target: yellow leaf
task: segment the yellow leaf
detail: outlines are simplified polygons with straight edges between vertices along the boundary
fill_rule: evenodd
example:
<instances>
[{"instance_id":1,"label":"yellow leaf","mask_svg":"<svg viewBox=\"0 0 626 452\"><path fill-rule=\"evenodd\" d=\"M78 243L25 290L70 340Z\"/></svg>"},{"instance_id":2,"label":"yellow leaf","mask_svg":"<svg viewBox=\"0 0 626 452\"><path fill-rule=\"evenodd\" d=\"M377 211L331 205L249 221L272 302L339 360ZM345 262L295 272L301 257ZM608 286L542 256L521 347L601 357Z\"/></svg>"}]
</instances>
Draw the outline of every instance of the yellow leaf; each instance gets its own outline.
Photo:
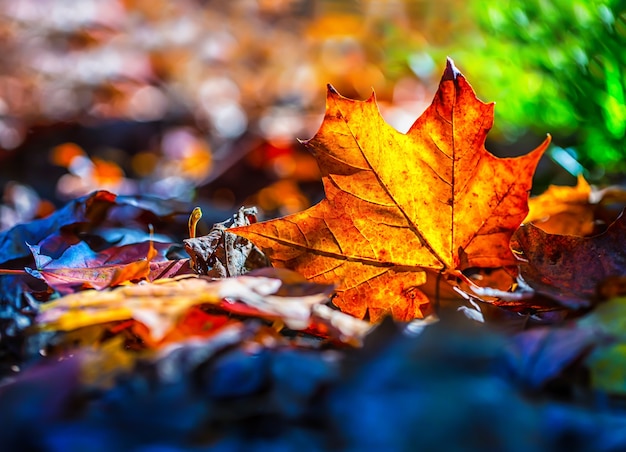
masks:
<instances>
[{"instance_id":1,"label":"yellow leaf","mask_svg":"<svg viewBox=\"0 0 626 452\"><path fill-rule=\"evenodd\" d=\"M310 293L294 296L282 292L283 281L276 278L256 276L244 276L214 280L210 278L191 275L181 277L158 280L154 282L128 286L121 286L114 289L102 291L88 290L72 294L42 305L36 323L40 329L47 331L67 331L110 322L133 319L143 324L148 328L151 342L155 343L164 338L176 325L190 307L203 304L216 304L225 299L237 300L251 307L262 315L282 320L290 329L305 329L310 323L312 307L328 301L328 287L324 286L317 287Z\"/></svg>"},{"instance_id":2,"label":"yellow leaf","mask_svg":"<svg viewBox=\"0 0 626 452\"><path fill-rule=\"evenodd\" d=\"M594 213L595 207L590 201L592 191L590 186L581 174L575 187L551 185L544 193L529 200L529 212L523 223L533 223L546 232L554 234L564 234L585 236L591 234L594 229Z\"/></svg>"}]
</instances>

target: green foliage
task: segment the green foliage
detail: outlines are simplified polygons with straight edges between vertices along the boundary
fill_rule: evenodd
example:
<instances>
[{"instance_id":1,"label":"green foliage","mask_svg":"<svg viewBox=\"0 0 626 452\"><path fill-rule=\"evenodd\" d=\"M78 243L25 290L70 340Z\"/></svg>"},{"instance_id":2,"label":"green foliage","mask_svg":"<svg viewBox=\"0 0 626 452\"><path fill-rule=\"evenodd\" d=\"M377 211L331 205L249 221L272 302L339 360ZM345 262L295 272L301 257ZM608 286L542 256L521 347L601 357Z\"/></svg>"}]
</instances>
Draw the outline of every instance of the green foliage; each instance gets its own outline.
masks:
<instances>
[{"instance_id":1,"label":"green foliage","mask_svg":"<svg viewBox=\"0 0 626 452\"><path fill-rule=\"evenodd\" d=\"M626 167L626 101L626 2L619 0L592 1L540 0L493 2L475 0L473 4L474 17L482 31L482 38L474 37L471 48L466 47L457 58L463 68L472 80L484 80L477 87L485 99L507 99L496 108L497 122L501 132L512 137L527 127L538 133L552 132L557 144L574 145L580 162L588 169L604 169L609 172L625 171Z\"/></svg>"},{"instance_id":2,"label":"green foliage","mask_svg":"<svg viewBox=\"0 0 626 452\"><path fill-rule=\"evenodd\" d=\"M593 386L597 389L623 395L626 394L626 368L624 364L626 357L626 297L617 297L597 307L593 313L578 322L580 326L595 330L598 337L612 338L609 340L605 340L603 345L595 348L586 360L590 370L590 376Z\"/></svg>"}]
</instances>

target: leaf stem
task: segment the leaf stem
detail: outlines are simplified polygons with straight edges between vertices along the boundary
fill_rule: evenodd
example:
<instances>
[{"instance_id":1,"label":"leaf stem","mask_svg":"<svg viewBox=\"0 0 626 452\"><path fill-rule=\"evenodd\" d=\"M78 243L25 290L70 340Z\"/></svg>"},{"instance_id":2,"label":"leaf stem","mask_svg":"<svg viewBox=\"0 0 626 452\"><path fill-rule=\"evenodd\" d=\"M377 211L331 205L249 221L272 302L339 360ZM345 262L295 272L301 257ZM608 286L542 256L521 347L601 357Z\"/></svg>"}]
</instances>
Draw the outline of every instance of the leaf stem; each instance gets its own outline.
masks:
<instances>
[{"instance_id":1,"label":"leaf stem","mask_svg":"<svg viewBox=\"0 0 626 452\"><path fill-rule=\"evenodd\" d=\"M0 269L0 275L14 275L18 274L21 275L26 274L26 271L24 270L10 269Z\"/></svg>"}]
</instances>

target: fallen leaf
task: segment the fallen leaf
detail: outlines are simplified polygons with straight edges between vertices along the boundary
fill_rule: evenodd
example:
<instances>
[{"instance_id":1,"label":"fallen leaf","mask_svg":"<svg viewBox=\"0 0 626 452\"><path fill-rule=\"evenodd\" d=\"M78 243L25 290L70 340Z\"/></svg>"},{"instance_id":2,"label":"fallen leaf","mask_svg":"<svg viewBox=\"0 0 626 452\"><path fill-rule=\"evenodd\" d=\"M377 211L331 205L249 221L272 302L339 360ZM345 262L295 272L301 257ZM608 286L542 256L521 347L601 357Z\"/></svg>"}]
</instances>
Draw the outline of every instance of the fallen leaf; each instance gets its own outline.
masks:
<instances>
[{"instance_id":1,"label":"fallen leaf","mask_svg":"<svg viewBox=\"0 0 626 452\"><path fill-rule=\"evenodd\" d=\"M518 158L496 158L483 147L486 136L493 123L493 105L480 102L466 79L449 60L433 102L406 134L396 131L381 118L373 95L367 101L355 101L342 97L329 86L325 119L316 136L304 143L314 154L320 167L326 198L306 211L282 218L229 230L251 240L265 252L274 265L293 269L315 282L339 282L335 302L342 310L363 319L367 315L374 322L390 311L396 319L405 320L422 317L431 310L428 298L416 288L425 282L424 268L455 274L466 267L501 267L517 263L509 247L510 237L528 213L527 200L536 164L549 143L549 138L533 152Z\"/></svg>"},{"instance_id":2,"label":"fallen leaf","mask_svg":"<svg viewBox=\"0 0 626 452\"><path fill-rule=\"evenodd\" d=\"M528 386L534 389L538 388L560 375L570 365L590 350L601 340L595 330L588 328L578 328L571 324L566 326L540 327L521 332L512 337L509 346L515 359L515 367L519 378L523 380Z\"/></svg>"},{"instance_id":3,"label":"fallen leaf","mask_svg":"<svg viewBox=\"0 0 626 452\"><path fill-rule=\"evenodd\" d=\"M74 200L45 218L21 224L0 233L0 303L0 336L11 336L30 326L37 308L31 299L33 295L37 301L45 301L54 293L43 280L42 274L34 271L36 277L26 274L24 268L36 268L32 253L27 244L37 244L40 250L38 254L47 256L52 260L58 260L67 253L66 257L72 254L71 249L77 245L91 248L90 254L84 254L85 258L99 252L103 258L109 251L125 264L145 258L147 253L129 259L138 250L133 246L124 249L130 253L125 259L120 253L120 247L150 240L157 242L171 242L172 238L163 234L178 213L184 210L181 202L138 196L119 196L106 191L96 191L91 194ZM81 279L93 279L96 284L103 271L84 270L92 275L74 275ZM72 286L81 287L82 282L68 280L55 282L69 290ZM160 233L151 235L148 231L148 224L156 225ZM114 276L116 269L111 269L110 276ZM104 265L91 260L90 264ZM157 277L164 272L160 271L152 277ZM69 269L81 265L67 265ZM122 277L124 272L116 273ZM166 271L165 276L172 275ZM80 257L78 252L75 257Z\"/></svg>"},{"instance_id":4,"label":"fallen leaf","mask_svg":"<svg viewBox=\"0 0 626 452\"><path fill-rule=\"evenodd\" d=\"M190 275L173 279L162 279L155 282L121 287L106 291L88 290L66 296L41 305L41 311L36 320L36 324L44 331L69 331L88 326L117 321L132 319L142 323L148 328L151 341L159 342L174 328L190 307L205 304L215 305L239 301L255 309L254 313L260 313L271 318L280 318L290 329L305 329L309 324L311 317L311 310L314 305L327 302L331 287L322 285L312 286L307 294L296 296L284 295L280 293L283 283L280 279L257 276L243 276L218 280Z\"/></svg>"},{"instance_id":5,"label":"fallen leaf","mask_svg":"<svg viewBox=\"0 0 626 452\"><path fill-rule=\"evenodd\" d=\"M248 240L229 232L229 228L248 225L257 221L257 208L246 208L242 207L231 219L215 224L207 235L199 237L192 237L183 241L185 249L191 260L190 264L196 273L217 278L223 278L242 275L253 269L268 266L267 258L257 247ZM190 219L190 224L196 211L201 215L201 210L195 210Z\"/></svg>"},{"instance_id":6,"label":"fallen leaf","mask_svg":"<svg viewBox=\"0 0 626 452\"><path fill-rule=\"evenodd\" d=\"M77 229L86 223L96 222L115 202L117 196L107 191L97 191L88 196L76 199L47 218L35 220L31 222L17 225L11 229L0 233L0 265L12 260L29 257L31 253L25 243L38 243L50 235L71 229Z\"/></svg>"},{"instance_id":7,"label":"fallen leaf","mask_svg":"<svg viewBox=\"0 0 626 452\"><path fill-rule=\"evenodd\" d=\"M63 294L71 293L84 288L102 289L115 286L130 281L136 281L148 279L151 271L150 264L158 253L154 243L150 241L142 244L134 244L121 247L115 247L104 252L94 254L85 242L81 242L67 249L60 258L56 260L41 254L39 245L28 245L34 257L37 271L28 270L31 275L42 277L49 286ZM169 244L158 244L159 250L169 249Z\"/></svg>"},{"instance_id":8,"label":"fallen leaf","mask_svg":"<svg viewBox=\"0 0 626 452\"><path fill-rule=\"evenodd\" d=\"M626 207L626 192L622 186L611 186L600 189L594 186L590 186L581 174L578 178L577 186L550 186L544 193L529 199L529 212L523 223L532 223L544 231L553 234L588 236L595 235L605 231L608 226L618 217L620 212Z\"/></svg>"},{"instance_id":9,"label":"fallen leaf","mask_svg":"<svg viewBox=\"0 0 626 452\"><path fill-rule=\"evenodd\" d=\"M523 223L532 223L546 232L556 234L564 234L585 236L591 234L594 230L594 205L590 203L591 187L581 174L575 187L551 185L545 192L538 196L529 199L529 212Z\"/></svg>"},{"instance_id":10,"label":"fallen leaf","mask_svg":"<svg viewBox=\"0 0 626 452\"><path fill-rule=\"evenodd\" d=\"M74 200L48 217L17 225L9 230L0 232L0 265L7 268L21 268L6 264L21 259L30 259L31 253L26 243L40 245L44 254L56 259L71 246L81 241L104 242L105 246L100 249L114 245L119 246L146 240L150 237L147 226L151 224L156 226L158 231L162 231L161 225L165 225L171 218L184 211L182 203L169 200L138 196L119 196L106 191L96 191L91 194Z\"/></svg>"},{"instance_id":11,"label":"fallen leaf","mask_svg":"<svg viewBox=\"0 0 626 452\"><path fill-rule=\"evenodd\" d=\"M206 338L210 337L227 325L231 325L238 322L236 319L230 318L222 313L216 314L205 313L199 306L193 306L186 310L172 328L162 337L160 337L155 340L149 328L144 324L138 321L132 321L129 326L133 334L140 338L143 342L143 345L152 348L156 348L168 344L176 344L194 338Z\"/></svg>"},{"instance_id":12,"label":"fallen leaf","mask_svg":"<svg viewBox=\"0 0 626 452\"><path fill-rule=\"evenodd\" d=\"M623 238L626 231L626 215L622 214L604 233L590 237L550 234L531 224L522 225L515 235L515 248L519 250L526 261L520 265L520 271L523 278L533 289L554 299L565 306L572 308L590 306L597 295L598 285L608 278L626 276L626 249Z\"/></svg>"}]
</instances>

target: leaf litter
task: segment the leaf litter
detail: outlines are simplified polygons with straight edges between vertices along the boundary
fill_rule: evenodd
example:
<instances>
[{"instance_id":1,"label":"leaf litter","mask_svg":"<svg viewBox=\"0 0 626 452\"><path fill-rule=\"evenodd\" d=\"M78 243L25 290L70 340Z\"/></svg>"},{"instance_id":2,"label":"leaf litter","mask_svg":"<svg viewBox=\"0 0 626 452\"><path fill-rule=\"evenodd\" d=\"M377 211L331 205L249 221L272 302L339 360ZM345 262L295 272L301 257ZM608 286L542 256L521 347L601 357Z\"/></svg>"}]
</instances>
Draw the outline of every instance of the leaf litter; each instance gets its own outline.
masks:
<instances>
[{"instance_id":1,"label":"leaf litter","mask_svg":"<svg viewBox=\"0 0 626 452\"><path fill-rule=\"evenodd\" d=\"M243 450L411 450L415 449L504 450L625 450L626 424L622 401L626 390L624 330L626 281L620 211L625 198L622 188L595 189L580 178L576 188L553 187L536 199L527 200L534 168L549 141L520 159L498 159L487 152L483 143L493 120L493 106L479 101L467 81L449 60L433 103L405 135L390 128L378 114L375 100L352 101L329 89L326 116L317 136L305 142L320 164L327 198L304 213L259 223L254 210L245 207L224 223L216 224L206 236L196 237L197 209L188 220L188 240L177 239L175 218L192 209L164 201L100 192L75 200L46 219L24 224L0 234L0 449L4 450Z\"/></svg>"}]
</instances>

